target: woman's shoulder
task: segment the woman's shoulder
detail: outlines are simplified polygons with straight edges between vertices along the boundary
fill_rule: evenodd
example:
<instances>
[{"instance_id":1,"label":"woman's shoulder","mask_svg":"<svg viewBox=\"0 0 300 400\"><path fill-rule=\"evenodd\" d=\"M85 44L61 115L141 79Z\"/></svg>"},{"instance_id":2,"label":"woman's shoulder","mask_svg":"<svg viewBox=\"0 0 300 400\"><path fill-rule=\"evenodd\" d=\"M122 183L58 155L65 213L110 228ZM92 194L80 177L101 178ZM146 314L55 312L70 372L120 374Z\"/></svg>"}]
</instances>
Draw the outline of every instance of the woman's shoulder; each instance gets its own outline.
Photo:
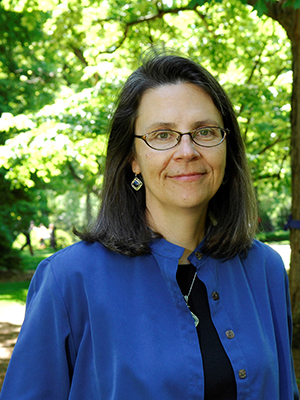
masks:
<instances>
[{"instance_id":1,"label":"woman's shoulder","mask_svg":"<svg viewBox=\"0 0 300 400\"><path fill-rule=\"evenodd\" d=\"M79 262L83 261L89 262L93 260L96 255L104 255L108 252L103 245L98 242L89 243L84 241L79 241L67 247L56 252L46 259L50 263L54 264L63 262L68 264L73 263L77 264Z\"/></svg>"},{"instance_id":2,"label":"woman's shoulder","mask_svg":"<svg viewBox=\"0 0 300 400\"><path fill-rule=\"evenodd\" d=\"M72 258L83 257L87 257L92 256L96 253L106 252L107 251L105 247L100 243L98 242L93 242L79 241L58 251L49 257L50 260L55 259Z\"/></svg>"},{"instance_id":3,"label":"woman's shoulder","mask_svg":"<svg viewBox=\"0 0 300 400\"><path fill-rule=\"evenodd\" d=\"M254 240L252 245L248 252L245 263L248 268L263 270L270 276L277 277L281 276L282 278L286 273L285 266L283 261L279 253L270 246L257 240Z\"/></svg>"},{"instance_id":4,"label":"woman's shoulder","mask_svg":"<svg viewBox=\"0 0 300 400\"><path fill-rule=\"evenodd\" d=\"M255 239L253 242L251 247L249 251L249 254L253 256L263 257L267 259L271 257L272 260L281 260L281 257L277 251L275 250L269 245Z\"/></svg>"},{"instance_id":5,"label":"woman's shoulder","mask_svg":"<svg viewBox=\"0 0 300 400\"><path fill-rule=\"evenodd\" d=\"M60 278L66 276L91 274L96 270L101 270L104 265L112 265L123 256L106 249L100 242L89 243L84 241L80 241L63 249L58 251L40 263L37 269L37 273L43 271L43 274L53 274Z\"/></svg>"}]
</instances>

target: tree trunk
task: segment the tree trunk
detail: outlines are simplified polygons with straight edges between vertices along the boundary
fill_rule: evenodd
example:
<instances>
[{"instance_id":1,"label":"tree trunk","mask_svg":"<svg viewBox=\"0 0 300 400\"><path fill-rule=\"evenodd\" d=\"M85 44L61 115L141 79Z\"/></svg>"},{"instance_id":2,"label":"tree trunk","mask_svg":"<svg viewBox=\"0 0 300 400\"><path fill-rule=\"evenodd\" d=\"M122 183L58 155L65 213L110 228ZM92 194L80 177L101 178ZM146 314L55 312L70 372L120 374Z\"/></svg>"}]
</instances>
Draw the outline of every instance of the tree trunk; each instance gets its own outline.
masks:
<instances>
[{"instance_id":1,"label":"tree trunk","mask_svg":"<svg viewBox=\"0 0 300 400\"><path fill-rule=\"evenodd\" d=\"M291 109L291 159L292 181L292 219L300 221L300 10L294 10L294 23L292 28L288 33L292 45L293 67L293 83ZM300 229L291 229L290 233L291 255L291 263L289 276L292 307L294 322L294 347L300 347Z\"/></svg>"},{"instance_id":2,"label":"tree trunk","mask_svg":"<svg viewBox=\"0 0 300 400\"><path fill-rule=\"evenodd\" d=\"M292 182L292 219L300 221L300 10L296 9L291 6L285 6L285 1L266 1L265 3L267 10L266 15L270 17L281 24L285 30L291 42L293 62L292 66L293 74L293 81L291 105L291 160ZM294 334L293 343L294 347L300 347L300 229L291 229L290 233L291 259L289 276L290 286L291 301L293 317ZM255 6L258 0L246 0L249 5Z\"/></svg>"}]
</instances>

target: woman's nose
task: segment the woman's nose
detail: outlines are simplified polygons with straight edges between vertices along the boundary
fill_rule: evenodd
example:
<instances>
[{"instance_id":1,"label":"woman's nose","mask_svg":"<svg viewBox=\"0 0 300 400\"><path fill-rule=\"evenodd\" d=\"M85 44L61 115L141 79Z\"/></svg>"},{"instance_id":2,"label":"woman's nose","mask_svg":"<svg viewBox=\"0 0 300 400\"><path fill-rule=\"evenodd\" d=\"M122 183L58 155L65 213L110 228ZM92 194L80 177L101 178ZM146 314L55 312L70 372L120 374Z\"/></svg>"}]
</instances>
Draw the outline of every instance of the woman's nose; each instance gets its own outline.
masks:
<instances>
[{"instance_id":1,"label":"woman's nose","mask_svg":"<svg viewBox=\"0 0 300 400\"><path fill-rule=\"evenodd\" d=\"M178 158L191 159L196 157L200 157L199 146L196 145L189 134L185 134L181 136L181 139L179 143L176 147L175 157Z\"/></svg>"}]
</instances>

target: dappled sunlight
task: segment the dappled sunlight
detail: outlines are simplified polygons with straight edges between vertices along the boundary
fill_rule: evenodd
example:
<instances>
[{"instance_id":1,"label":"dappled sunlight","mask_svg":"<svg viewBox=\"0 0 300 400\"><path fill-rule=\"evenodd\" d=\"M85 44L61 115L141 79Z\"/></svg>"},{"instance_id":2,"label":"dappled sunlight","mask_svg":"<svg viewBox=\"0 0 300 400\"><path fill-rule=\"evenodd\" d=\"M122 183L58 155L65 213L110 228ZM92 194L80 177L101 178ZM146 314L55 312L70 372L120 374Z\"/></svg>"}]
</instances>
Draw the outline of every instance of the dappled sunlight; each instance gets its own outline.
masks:
<instances>
[{"instance_id":1,"label":"dappled sunlight","mask_svg":"<svg viewBox=\"0 0 300 400\"><path fill-rule=\"evenodd\" d=\"M5 359L9 360L17 338L19 334L20 329L20 325L13 324L8 322L0 322L0 359Z\"/></svg>"},{"instance_id":2,"label":"dappled sunlight","mask_svg":"<svg viewBox=\"0 0 300 400\"><path fill-rule=\"evenodd\" d=\"M20 331L20 325L15 323L5 322L0 321L0 390L2 385L5 375L7 367L13 351L13 349Z\"/></svg>"}]
</instances>

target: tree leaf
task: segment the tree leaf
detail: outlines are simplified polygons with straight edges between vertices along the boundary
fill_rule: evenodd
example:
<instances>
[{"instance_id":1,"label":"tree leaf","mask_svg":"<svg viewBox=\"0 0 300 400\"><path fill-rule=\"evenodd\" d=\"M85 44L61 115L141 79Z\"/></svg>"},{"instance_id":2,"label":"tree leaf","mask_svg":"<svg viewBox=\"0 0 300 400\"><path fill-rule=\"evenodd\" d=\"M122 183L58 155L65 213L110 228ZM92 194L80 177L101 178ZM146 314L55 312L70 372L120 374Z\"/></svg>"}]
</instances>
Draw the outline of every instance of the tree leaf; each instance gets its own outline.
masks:
<instances>
[{"instance_id":1,"label":"tree leaf","mask_svg":"<svg viewBox=\"0 0 300 400\"><path fill-rule=\"evenodd\" d=\"M254 8L257 12L258 16L260 17L265 13L267 12L267 7L264 0L258 0L254 7Z\"/></svg>"},{"instance_id":2,"label":"tree leaf","mask_svg":"<svg viewBox=\"0 0 300 400\"><path fill-rule=\"evenodd\" d=\"M210 0L192 0L188 3L188 7L192 9L196 7L197 6L201 6L205 4L205 3L209 3L212 1Z\"/></svg>"}]
</instances>

